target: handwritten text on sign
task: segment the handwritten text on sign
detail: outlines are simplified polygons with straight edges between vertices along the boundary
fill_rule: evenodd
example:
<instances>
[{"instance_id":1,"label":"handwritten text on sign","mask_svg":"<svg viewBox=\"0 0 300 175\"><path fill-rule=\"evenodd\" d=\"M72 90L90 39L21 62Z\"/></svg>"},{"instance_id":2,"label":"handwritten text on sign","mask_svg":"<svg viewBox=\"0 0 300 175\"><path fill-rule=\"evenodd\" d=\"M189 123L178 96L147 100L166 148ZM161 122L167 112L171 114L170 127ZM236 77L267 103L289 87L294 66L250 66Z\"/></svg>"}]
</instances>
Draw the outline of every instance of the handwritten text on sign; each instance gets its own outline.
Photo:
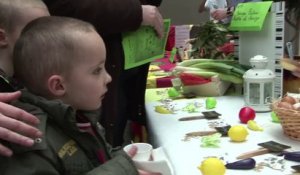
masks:
<instances>
[{"instance_id":1,"label":"handwritten text on sign","mask_svg":"<svg viewBox=\"0 0 300 175\"><path fill-rule=\"evenodd\" d=\"M259 12L252 8L249 8L247 12L239 11L237 11L237 13L233 18L234 20L239 21L246 21L255 23L259 21L260 18L259 13Z\"/></svg>"},{"instance_id":2,"label":"handwritten text on sign","mask_svg":"<svg viewBox=\"0 0 300 175\"><path fill-rule=\"evenodd\" d=\"M231 30L244 31L259 31L262 29L264 21L272 3L272 1L267 1L265 2L258 2L242 3L238 4L238 5L233 15L230 25L229 29Z\"/></svg>"}]
</instances>

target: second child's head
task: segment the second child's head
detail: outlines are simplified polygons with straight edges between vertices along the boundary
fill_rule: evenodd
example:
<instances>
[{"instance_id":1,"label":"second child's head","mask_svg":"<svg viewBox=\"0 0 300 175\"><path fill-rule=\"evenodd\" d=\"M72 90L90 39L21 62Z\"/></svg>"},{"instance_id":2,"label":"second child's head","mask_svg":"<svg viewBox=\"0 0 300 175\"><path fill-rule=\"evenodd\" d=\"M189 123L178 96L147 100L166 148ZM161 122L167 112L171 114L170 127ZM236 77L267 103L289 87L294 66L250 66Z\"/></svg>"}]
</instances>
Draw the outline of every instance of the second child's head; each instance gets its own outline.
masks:
<instances>
[{"instance_id":1,"label":"second child's head","mask_svg":"<svg viewBox=\"0 0 300 175\"><path fill-rule=\"evenodd\" d=\"M48 10L46 6L42 0L0 0L0 67L6 74L11 76L13 74L12 63L12 54L15 43L21 32L21 31L26 24L32 20L44 16L49 16Z\"/></svg>"},{"instance_id":2,"label":"second child's head","mask_svg":"<svg viewBox=\"0 0 300 175\"><path fill-rule=\"evenodd\" d=\"M37 95L42 96L48 99L60 99L65 103L71 105L74 109L87 110L95 110L101 106L101 102L107 90L107 84L111 81L111 77L105 70L106 51L104 43L102 39L91 24L80 20L64 17L42 17L31 22L24 28L19 39L16 44L14 52L14 61L15 77L31 92Z\"/></svg>"}]
</instances>

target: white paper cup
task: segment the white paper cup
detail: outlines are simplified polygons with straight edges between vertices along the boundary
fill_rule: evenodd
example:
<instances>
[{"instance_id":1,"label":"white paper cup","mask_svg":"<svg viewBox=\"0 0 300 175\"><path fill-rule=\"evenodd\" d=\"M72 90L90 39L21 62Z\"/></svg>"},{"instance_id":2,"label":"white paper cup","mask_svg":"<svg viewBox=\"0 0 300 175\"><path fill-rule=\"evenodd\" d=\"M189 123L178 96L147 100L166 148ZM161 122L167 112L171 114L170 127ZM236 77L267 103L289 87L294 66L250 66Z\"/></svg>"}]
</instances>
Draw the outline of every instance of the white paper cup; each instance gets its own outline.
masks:
<instances>
[{"instance_id":1,"label":"white paper cup","mask_svg":"<svg viewBox=\"0 0 300 175\"><path fill-rule=\"evenodd\" d=\"M131 158L135 161L149 161L150 159L153 148L151 144L145 143L132 143L134 144L130 144L124 147L123 149L125 152L129 152L129 151L133 145L137 147L137 152L133 158Z\"/></svg>"}]
</instances>

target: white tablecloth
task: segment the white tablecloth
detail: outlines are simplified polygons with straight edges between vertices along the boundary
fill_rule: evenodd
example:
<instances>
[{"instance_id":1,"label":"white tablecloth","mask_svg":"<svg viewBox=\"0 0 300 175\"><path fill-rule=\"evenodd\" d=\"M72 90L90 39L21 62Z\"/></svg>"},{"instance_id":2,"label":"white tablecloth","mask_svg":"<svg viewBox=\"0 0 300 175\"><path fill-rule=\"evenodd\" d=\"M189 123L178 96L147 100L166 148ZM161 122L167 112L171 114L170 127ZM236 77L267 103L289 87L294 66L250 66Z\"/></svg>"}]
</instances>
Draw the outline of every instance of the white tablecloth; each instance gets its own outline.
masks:
<instances>
[{"instance_id":1,"label":"white tablecloth","mask_svg":"<svg viewBox=\"0 0 300 175\"><path fill-rule=\"evenodd\" d=\"M239 143L231 142L228 137L221 137L220 148L205 148L201 147L201 138L193 138L188 141L183 141L185 134L189 132L198 131L212 130L208 125L214 122L220 123L223 122L232 125L240 124L246 127L246 125L240 123L238 115L239 111L244 105L244 99L240 96L225 96L217 97L217 106L214 110L223 115L217 120L207 120L205 119L181 122L177 120L182 117L197 115L206 110L204 106L205 98L199 98L175 100L169 103L177 110L174 114L160 114L154 111L155 107L163 104L157 99L162 98L166 98L166 94L153 100L153 89L148 91L146 97L146 107L148 118L148 124L150 140L155 147L162 146L170 160L173 169L176 175L200 175L201 173L197 168L206 157L212 156L223 157L225 161L233 162L237 160L236 158L239 154L261 148L261 147L256 144L272 140L283 144L287 144L293 147L288 151L300 151L300 142L292 140L284 135L280 124L271 122L270 113L256 113L255 121L264 128L264 132L253 131L248 129L249 133L247 141ZM292 174L293 170L289 167L292 165L296 165L298 162L284 161L284 170L275 170L264 166L260 171L254 170L226 170L226 175L251 175L256 174L273 175ZM254 157L257 163L269 161L264 160L274 158L275 162L283 158L279 157L274 154L266 154L264 155ZM203 104L196 113L190 113L181 110L190 103Z\"/></svg>"}]
</instances>

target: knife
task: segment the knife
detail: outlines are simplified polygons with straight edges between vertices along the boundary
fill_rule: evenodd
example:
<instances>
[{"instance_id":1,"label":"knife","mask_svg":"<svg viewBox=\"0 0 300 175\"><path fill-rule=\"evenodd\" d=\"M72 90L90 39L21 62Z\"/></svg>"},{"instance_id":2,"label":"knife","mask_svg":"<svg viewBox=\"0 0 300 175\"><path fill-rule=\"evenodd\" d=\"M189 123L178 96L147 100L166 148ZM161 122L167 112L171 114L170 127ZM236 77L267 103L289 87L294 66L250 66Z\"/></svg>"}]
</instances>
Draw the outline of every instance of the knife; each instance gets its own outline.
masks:
<instances>
[{"instance_id":1,"label":"knife","mask_svg":"<svg viewBox=\"0 0 300 175\"><path fill-rule=\"evenodd\" d=\"M217 133L223 134L221 135L223 136L227 136L228 130L229 130L231 126L230 125L227 125L223 126L215 127L215 130L207 131L198 131L186 133L186 137L191 137L206 136L211 135Z\"/></svg>"},{"instance_id":2,"label":"knife","mask_svg":"<svg viewBox=\"0 0 300 175\"><path fill-rule=\"evenodd\" d=\"M202 119L218 119L221 114L220 114L215 111L204 111L206 112L202 112L203 116L194 116L184 117L177 119L180 121L188 121Z\"/></svg>"},{"instance_id":3,"label":"knife","mask_svg":"<svg viewBox=\"0 0 300 175\"><path fill-rule=\"evenodd\" d=\"M205 119L205 117L203 116L191 116L189 117L184 117L177 119L180 121L188 121L192 120Z\"/></svg>"},{"instance_id":4,"label":"knife","mask_svg":"<svg viewBox=\"0 0 300 175\"><path fill-rule=\"evenodd\" d=\"M239 155L237 158L238 159L243 159L250 158L256 156L265 154L273 152L281 152L286 149L291 148L290 146L286 145L273 141L267 141L269 142L260 143L257 145L262 146L262 148L252 151L247 152Z\"/></svg>"},{"instance_id":5,"label":"knife","mask_svg":"<svg viewBox=\"0 0 300 175\"><path fill-rule=\"evenodd\" d=\"M211 131L202 131L192 132L186 133L186 137L191 137L204 136L211 135L216 133L219 131L213 130Z\"/></svg>"}]
</instances>

